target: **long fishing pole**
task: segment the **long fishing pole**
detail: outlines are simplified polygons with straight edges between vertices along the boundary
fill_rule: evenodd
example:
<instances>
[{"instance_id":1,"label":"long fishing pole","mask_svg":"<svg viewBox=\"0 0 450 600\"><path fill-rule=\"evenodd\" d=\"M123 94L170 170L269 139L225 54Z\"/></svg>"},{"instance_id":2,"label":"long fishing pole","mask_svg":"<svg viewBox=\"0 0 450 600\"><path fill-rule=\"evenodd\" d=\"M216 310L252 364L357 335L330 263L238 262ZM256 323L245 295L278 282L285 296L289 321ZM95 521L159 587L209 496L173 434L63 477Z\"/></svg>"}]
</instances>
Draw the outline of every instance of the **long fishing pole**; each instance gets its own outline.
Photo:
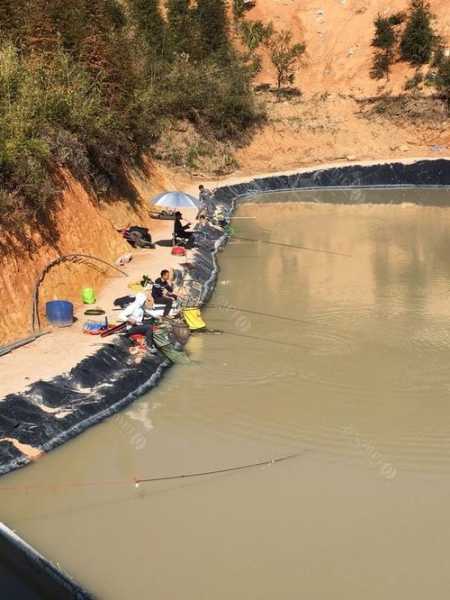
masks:
<instances>
[{"instance_id":1,"label":"long fishing pole","mask_svg":"<svg viewBox=\"0 0 450 600\"><path fill-rule=\"evenodd\" d=\"M145 479L135 479L136 486L142 483L166 481L190 478L194 478L239 471L265 466L267 466L297 458L309 450L307 448L302 452L297 453L250 464L225 468L202 472L168 476L156 477Z\"/></svg>"},{"instance_id":2,"label":"long fishing pole","mask_svg":"<svg viewBox=\"0 0 450 600\"><path fill-rule=\"evenodd\" d=\"M249 238L233 235L232 239L236 239L245 241L256 242L262 242L267 244L279 246L301 250L304 250L313 252L324 253L339 256L348 257L352 257L352 255L337 252L329 250L313 248L295 245L273 241L259 239Z\"/></svg>"},{"instance_id":3,"label":"long fishing pole","mask_svg":"<svg viewBox=\"0 0 450 600\"><path fill-rule=\"evenodd\" d=\"M234 306L220 305L212 303L208 303L208 307L233 311L241 312L255 315L259 316L263 316L277 319L297 323L308 324L308 321L293 318L275 314L256 311L239 307Z\"/></svg>"},{"instance_id":4,"label":"long fishing pole","mask_svg":"<svg viewBox=\"0 0 450 600\"><path fill-rule=\"evenodd\" d=\"M55 489L78 488L108 486L125 485L133 484L137 487L142 483L148 483L186 479L193 478L197 478L251 469L264 466L268 466L297 458L312 450L309 448L305 448L300 452L253 463L228 467L201 472L195 472L142 478L134 477L133 479L113 480L103 480L83 482L60 482L53 484L48 484L14 485L4 486L0 485L0 492L11 491L29 491L35 489L44 489L42 488Z\"/></svg>"}]
</instances>

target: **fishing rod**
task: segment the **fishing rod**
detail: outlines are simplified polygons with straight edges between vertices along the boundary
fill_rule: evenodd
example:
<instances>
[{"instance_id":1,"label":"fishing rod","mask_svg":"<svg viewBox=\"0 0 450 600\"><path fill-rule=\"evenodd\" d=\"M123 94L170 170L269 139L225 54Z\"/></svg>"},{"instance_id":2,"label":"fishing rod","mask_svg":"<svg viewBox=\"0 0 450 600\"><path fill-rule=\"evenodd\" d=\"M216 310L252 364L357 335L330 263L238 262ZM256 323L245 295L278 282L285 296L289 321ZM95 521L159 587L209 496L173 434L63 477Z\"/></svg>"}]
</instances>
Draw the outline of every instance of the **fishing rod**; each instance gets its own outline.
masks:
<instances>
[{"instance_id":1,"label":"fishing rod","mask_svg":"<svg viewBox=\"0 0 450 600\"><path fill-rule=\"evenodd\" d=\"M244 241L257 242L262 242L267 244L308 251L329 254L339 256L348 257L352 257L352 255L337 252L329 250L319 249L295 245L273 241L260 239L249 238L233 235L233 239L236 239Z\"/></svg>"},{"instance_id":2,"label":"fishing rod","mask_svg":"<svg viewBox=\"0 0 450 600\"><path fill-rule=\"evenodd\" d=\"M180 479L204 477L207 476L250 469L264 466L268 466L297 458L307 452L308 448L301 452L272 459L239 466L230 467L208 471L168 476L156 477L145 479L135 479L136 488L141 483L143 483L176 480Z\"/></svg>"},{"instance_id":3,"label":"fishing rod","mask_svg":"<svg viewBox=\"0 0 450 600\"><path fill-rule=\"evenodd\" d=\"M85 481L87 482L77 481L56 482L53 484L47 484L43 483L26 485L0 485L0 492L17 491L29 491L39 489L50 489L55 490L59 489L99 487L102 486L117 486L134 484L136 488L143 483L150 483L203 477L251 469L276 464L297 458L312 450L311 448L304 448L303 450L296 453L252 463L227 467L201 472L196 472L141 478L135 477L132 479Z\"/></svg>"},{"instance_id":4,"label":"fishing rod","mask_svg":"<svg viewBox=\"0 0 450 600\"><path fill-rule=\"evenodd\" d=\"M240 307L223 305L220 305L212 303L208 303L208 307L233 311L241 312L255 315L268 317L286 321L296 323L308 324L308 321L293 318L275 314L256 311L248 309L244 309Z\"/></svg>"},{"instance_id":5,"label":"fishing rod","mask_svg":"<svg viewBox=\"0 0 450 600\"><path fill-rule=\"evenodd\" d=\"M8 345L0 347L0 357L10 353L14 350L33 342L34 341L39 338L50 333L49 331L42 331L26 338L21 339Z\"/></svg>"}]
</instances>

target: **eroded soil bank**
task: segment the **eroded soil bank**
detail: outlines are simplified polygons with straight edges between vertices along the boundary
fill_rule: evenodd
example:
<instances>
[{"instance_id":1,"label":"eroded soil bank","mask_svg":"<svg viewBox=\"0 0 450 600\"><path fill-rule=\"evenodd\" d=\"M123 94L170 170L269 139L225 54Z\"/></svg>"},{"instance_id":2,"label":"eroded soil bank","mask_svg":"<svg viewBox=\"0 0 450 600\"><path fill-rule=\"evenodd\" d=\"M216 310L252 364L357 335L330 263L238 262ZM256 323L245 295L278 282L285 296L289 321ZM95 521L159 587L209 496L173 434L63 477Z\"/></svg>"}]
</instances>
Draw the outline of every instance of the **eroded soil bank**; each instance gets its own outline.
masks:
<instances>
[{"instance_id":1,"label":"eroded soil bank","mask_svg":"<svg viewBox=\"0 0 450 600\"><path fill-rule=\"evenodd\" d=\"M177 187L177 182L168 171L147 163L146 170L135 174L131 173L127 197L118 195L100 201L69 175L65 173L65 184L62 196L49 223L42 225L42 231L24 229L19 236L11 231L2 231L0 243L0 303L5 309L0 312L0 345L25 336L31 331L32 299L37 279L45 267L58 256L76 253L93 255L113 264L119 256L130 251L130 247L115 229L132 224L140 224L148 227L158 236L159 224L149 218L148 202L153 196L163 190ZM92 268L82 264L72 265L65 263L52 269L45 278L40 290L40 304L43 311L46 300L65 299L79 304L82 287L92 287L99 291L105 280L112 272L106 267Z\"/></svg>"}]
</instances>

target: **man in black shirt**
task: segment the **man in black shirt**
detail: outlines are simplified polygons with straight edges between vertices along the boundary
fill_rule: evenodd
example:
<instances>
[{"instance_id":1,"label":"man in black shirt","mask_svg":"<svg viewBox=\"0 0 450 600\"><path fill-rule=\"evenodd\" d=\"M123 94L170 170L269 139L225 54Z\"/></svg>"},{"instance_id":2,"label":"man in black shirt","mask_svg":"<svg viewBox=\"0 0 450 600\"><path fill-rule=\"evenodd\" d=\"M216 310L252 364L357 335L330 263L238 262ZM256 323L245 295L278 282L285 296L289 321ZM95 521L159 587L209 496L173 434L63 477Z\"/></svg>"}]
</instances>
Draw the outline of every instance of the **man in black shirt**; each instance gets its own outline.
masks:
<instances>
[{"instance_id":1,"label":"man in black shirt","mask_svg":"<svg viewBox=\"0 0 450 600\"><path fill-rule=\"evenodd\" d=\"M175 213L174 232L175 238L187 239L190 243L193 237L193 232L187 231L191 224L189 223L185 225L182 224L182 213L178 211Z\"/></svg>"},{"instance_id":2,"label":"man in black shirt","mask_svg":"<svg viewBox=\"0 0 450 600\"><path fill-rule=\"evenodd\" d=\"M169 271L166 269L161 271L161 275L154 283L152 289L152 296L155 304L164 304L164 311L163 316L167 318L173 305L173 301L177 299L177 297L173 292L173 287L169 284L170 275Z\"/></svg>"}]
</instances>

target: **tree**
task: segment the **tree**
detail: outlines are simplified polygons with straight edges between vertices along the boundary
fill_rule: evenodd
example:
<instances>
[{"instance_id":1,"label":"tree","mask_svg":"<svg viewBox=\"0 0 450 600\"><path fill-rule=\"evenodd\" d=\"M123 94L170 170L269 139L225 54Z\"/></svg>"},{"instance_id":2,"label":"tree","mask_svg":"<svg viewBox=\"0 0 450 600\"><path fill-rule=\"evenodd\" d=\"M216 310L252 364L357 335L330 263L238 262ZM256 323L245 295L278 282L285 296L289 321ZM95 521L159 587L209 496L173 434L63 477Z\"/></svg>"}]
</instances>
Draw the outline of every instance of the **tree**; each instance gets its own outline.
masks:
<instances>
[{"instance_id":1,"label":"tree","mask_svg":"<svg viewBox=\"0 0 450 600\"><path fill-rule=\"evenodd\" d=\"M372 42L372 46L382 49L388 49L392 48L395 43L395 34L393 26L390 22L389 18L384 18L380 15L378 15L375 21L375 34L374 38Z\"/></svg>"},{"instance_id":2,"label":"tree","mask_svg":"<svg viewBox=\"0 0 450 600\"><path fill-rule=\"evenodd\" d=\"M266 25L260 20L255 21L243 20L239 25L238 31L242 40L250 51L254 51L263 44L268 44L274 32L273 22L270 22Z\"/></svg>"},{"instance_id":3,"label":"tree","mask_svg":"<svg viewBox=\"0 0 450 600\"><path fill-rule=\"evenodd\" d=\"M192 49L193 29L194 25L192 17L191 4L191 0L167 0L167 18L168 40L169 47L176 53L183 53L190 54Z\"/></svg>"},{"instance_id":4,"label":"tree","mask_svg":"<svg viewBox=\"0 0 450 600\"><path fill-rule=\"evenodd\" d=\"M435 35L432 26L432 14L428 3L424 0L412 0L407 23L401 40L400 47L401 55L403 59L415 65L420 65L428 63L431 58L435 40Z\"/></svg>"},{"instance_id":5,"label":"tree","mask_svg":"<svg viewBox=\"0 0 450 600\"><path fill-rule=\"evenodd\" d=\"M283 84L293 83L295 79L295 74L296 68L306 48L305 44L301 43L292 44L292 35L290 31L284 30L275 34L268 43L270 51L270 57L277 74L277 86L279 90Z\"/></svg>"},{"instance_id":6,"label":"tree","mask_svg":"<svg viewBox=\"0 0 450 600\"><path fill-rule=\"evenodd\" d=\"M273 23L269 22L266 26L262 21L241 20L237 25L237 31L246 48L246 52L242 53L242 58L248 67L251 78L260 72L262 67L262 61L261 56L255 51L263 44L267 46L274 32Z\"/></svg>"},{"instance_id":7,"label":"tree","mask_svg":"<svg viewBox=\"0 0 450 600\"><path fill-rule=\"evenodd\" d=\"M405 21L406 17L406 13L402 11L395 13L388 17L388 21L391 26L396 26L400 25Z\"/></svg>"},{"instance_id":8,"label":"tree","mask_svg":"<svg viewBox=\"0 0 450 600\"><path fill-rule=\"evenodd\" d=\"M27 8L25 0L3 0L0 3L0 40L9 39L16 41L17 35L24 26L26 19L26 10Z\"/></svg>"},{"instance_id":9,"label":"tree","mask_svg":"<svg viewBox=\"0 0 450 600\"><path fill-rule=\"evenodd\" d=\"M385 76L389 77L389 72L394 56L393 50L396 43L396 37L392 18L385 18L380 15L378 15L375 21L375 35L372 42L372 46L379 49L374 56L371 72L371 77L375 79L381 79Z\"/></svg>"},{"instance_id":10,"label":"tree","mask_svg":"<svg viewBox=\"0 0 450 600\"><path fill-rule=\"evenodd\" d=\"M245 11L245 4L244 0L233 0L233 14L236 19L239 19L244 15Z\"/></svg>"},{"instance_id":11,"label":"tree","mask_svg":"<svg viewBox=\"0 0 450 600\"><path fill-rule=\"evenodd\" d=\"M157 54L161 55L163 53L165 37L165 23L160 11L159 0L129 0L130 11L137 29L144 39L150 49Z\"/></svg>"},{"instance_id":12,"label":"tree","mask_svg":"<svg viewBox=\"0 0 450 600\"><path fill-rule=\"evenodd\" d=\"M227 50L229 46L228 33L228 20L225 0L198 0L197 4L196 15L199 28L200 40L204 58L208 56L212 53L222 52Z\"/></svg>"}]
</instances>

